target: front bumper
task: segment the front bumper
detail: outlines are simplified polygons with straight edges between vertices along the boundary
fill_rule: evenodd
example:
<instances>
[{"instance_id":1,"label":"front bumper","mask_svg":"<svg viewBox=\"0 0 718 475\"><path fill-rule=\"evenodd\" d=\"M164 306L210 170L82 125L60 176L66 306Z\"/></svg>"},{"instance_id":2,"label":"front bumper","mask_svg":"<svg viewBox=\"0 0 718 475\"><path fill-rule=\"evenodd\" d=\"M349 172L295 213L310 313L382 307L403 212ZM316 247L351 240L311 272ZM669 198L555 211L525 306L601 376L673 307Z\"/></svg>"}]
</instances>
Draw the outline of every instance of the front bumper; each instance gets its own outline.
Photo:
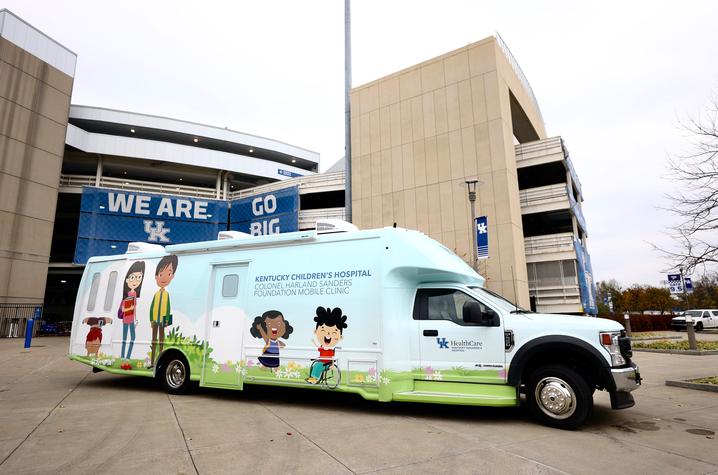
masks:
<instances>
[{"instance_id":1,"label":"front bumper","mask_svg":"<svg viewBox=\"0 0 718 475\"><path fill-rule=\"evenodd\" d=\"M639 387L642 379L638 368L635 363L631 363L630 367L624 368L612 368L610 371L614 384L614 388L610 392L611 405L613 409L623 409L631 407L635 405L635 401L630 393Z\"/></svg>"},{"instance_id":2,"label":"front bumper","mask_svg":"<svg viewBox=\"0 0 718 475\"><path fill-rule=\"evenodd\" d=\"M615 386L615 391L620 392L630 392L638 388L641 383L641 378L639 370L635 363L631 363L631 366L627 368L615 368L611 369L611 373Z\"/></svg>"}]
</instances>

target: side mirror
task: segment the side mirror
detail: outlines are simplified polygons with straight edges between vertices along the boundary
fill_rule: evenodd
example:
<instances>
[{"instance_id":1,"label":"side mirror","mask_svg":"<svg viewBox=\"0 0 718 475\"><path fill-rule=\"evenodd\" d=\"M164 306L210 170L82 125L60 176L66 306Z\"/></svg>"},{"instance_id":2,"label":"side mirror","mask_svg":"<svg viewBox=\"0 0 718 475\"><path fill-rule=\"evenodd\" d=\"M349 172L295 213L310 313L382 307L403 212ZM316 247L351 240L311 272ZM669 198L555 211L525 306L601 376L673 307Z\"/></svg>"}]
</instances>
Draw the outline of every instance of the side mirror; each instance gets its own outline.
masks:
<instances>
[{"instance_id":1,"label":"side mirror","mask_svg":"<svg viewBox=\"0 0 718 475\"><path fill-rule=\"evenodd\" d=\"M470 300L463 304L463 318L465 322L476 324L482 326L500 326L499 316L496 313L489 309L482 312L481 307L478 302Z\"/></svg>"}]
</instances>

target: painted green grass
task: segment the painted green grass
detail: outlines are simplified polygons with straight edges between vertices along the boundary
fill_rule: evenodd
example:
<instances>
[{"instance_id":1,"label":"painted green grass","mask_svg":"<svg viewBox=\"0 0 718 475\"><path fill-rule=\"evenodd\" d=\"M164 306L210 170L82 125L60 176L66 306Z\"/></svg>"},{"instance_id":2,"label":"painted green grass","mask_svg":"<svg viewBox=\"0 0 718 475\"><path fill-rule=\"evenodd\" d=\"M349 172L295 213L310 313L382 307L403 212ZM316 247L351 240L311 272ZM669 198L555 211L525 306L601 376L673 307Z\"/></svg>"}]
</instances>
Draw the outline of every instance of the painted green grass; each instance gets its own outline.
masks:
<instances>
[{"instance_id":1,"label":"painted green grass","mask_svg":"<svg viewBox=\"0 0 718 475\"><path fill-rule=\"evenodd\" d=\"M690 382L694 383L703 384L707 384L718 385L718 376L710 376L712 377L708 377L690 380Z\"/></svg>"}]
</instances>

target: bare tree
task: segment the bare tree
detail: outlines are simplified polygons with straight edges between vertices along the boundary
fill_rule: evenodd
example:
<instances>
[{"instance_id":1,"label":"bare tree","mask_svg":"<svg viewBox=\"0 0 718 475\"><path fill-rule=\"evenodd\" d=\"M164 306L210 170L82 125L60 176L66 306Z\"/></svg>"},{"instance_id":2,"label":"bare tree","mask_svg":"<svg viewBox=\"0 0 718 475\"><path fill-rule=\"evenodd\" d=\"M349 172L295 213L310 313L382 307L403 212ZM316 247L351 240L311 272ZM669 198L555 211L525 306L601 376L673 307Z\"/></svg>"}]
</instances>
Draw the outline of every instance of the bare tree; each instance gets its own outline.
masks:
<instances>
[{"instance_id":1,"label":"bare tree","mask_svg":"<svg viewBox=\"0 0 718 475\"><path fill-rule=\"evenodd\" d=\"M681 185L681 192L670 197L672 204L669 210L679 217L678 224L671 229L671 233L678 242L674 249L659 249L672 260L676 267L681 267L688 273L697 267L718 263L718 94L714 93L704 117L689 120L683 127L691 134L693 140L692 149L689 154L670 158L668 163L669 177Z\"/></svg>"}]
</instances>

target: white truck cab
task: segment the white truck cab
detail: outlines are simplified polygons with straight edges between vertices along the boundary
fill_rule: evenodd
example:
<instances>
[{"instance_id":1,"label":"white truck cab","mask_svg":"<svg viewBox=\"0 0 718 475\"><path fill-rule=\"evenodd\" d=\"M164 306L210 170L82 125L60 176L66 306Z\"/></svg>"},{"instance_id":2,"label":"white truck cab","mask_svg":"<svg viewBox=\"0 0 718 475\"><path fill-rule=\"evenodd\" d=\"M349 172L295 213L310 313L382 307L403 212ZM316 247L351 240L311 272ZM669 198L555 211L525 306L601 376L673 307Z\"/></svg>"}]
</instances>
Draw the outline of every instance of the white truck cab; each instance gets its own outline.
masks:
<instances>
[{"instance_id":1,"label":"white truck cab","mask_svg":"<svg viewBox=\"0 0 718 475\"><path fill-rule=\"evenodd\" d=\"M694 329L697 331L710 328L718 328L718 309L691 309L693 310L688 310L681 316L672 318L671 323L671 327L675 330L686 330L687 326L687 319L691 319Z\"/></svg>"},{"instance_id":2,"label":"white truck cab","mask_svg":"<svg viewBox=\"0 0 718 475\"><path fill-rule=\"evenodd\" d=\"M448 249L419 232L394 228L381 229L320 234L314 231L255 237L226 235L215 241L167 246L132 246L126 255L91 258L85 270L76 301L69 358L91 365L97 371L157 377L170 393L185 393L193 380L203 386L242 390L244 384L298 387L355 393L372 400L494 406L517 406L524 393L531 412L541 423L570 430L583 424L591 414L595 389L609 391L614 410L634 406L632 393L642 382L637 366L631 360L631 344L620 323L598 318L530 313L483 287L485 280Z\"/></svg>"}]
</instances>

